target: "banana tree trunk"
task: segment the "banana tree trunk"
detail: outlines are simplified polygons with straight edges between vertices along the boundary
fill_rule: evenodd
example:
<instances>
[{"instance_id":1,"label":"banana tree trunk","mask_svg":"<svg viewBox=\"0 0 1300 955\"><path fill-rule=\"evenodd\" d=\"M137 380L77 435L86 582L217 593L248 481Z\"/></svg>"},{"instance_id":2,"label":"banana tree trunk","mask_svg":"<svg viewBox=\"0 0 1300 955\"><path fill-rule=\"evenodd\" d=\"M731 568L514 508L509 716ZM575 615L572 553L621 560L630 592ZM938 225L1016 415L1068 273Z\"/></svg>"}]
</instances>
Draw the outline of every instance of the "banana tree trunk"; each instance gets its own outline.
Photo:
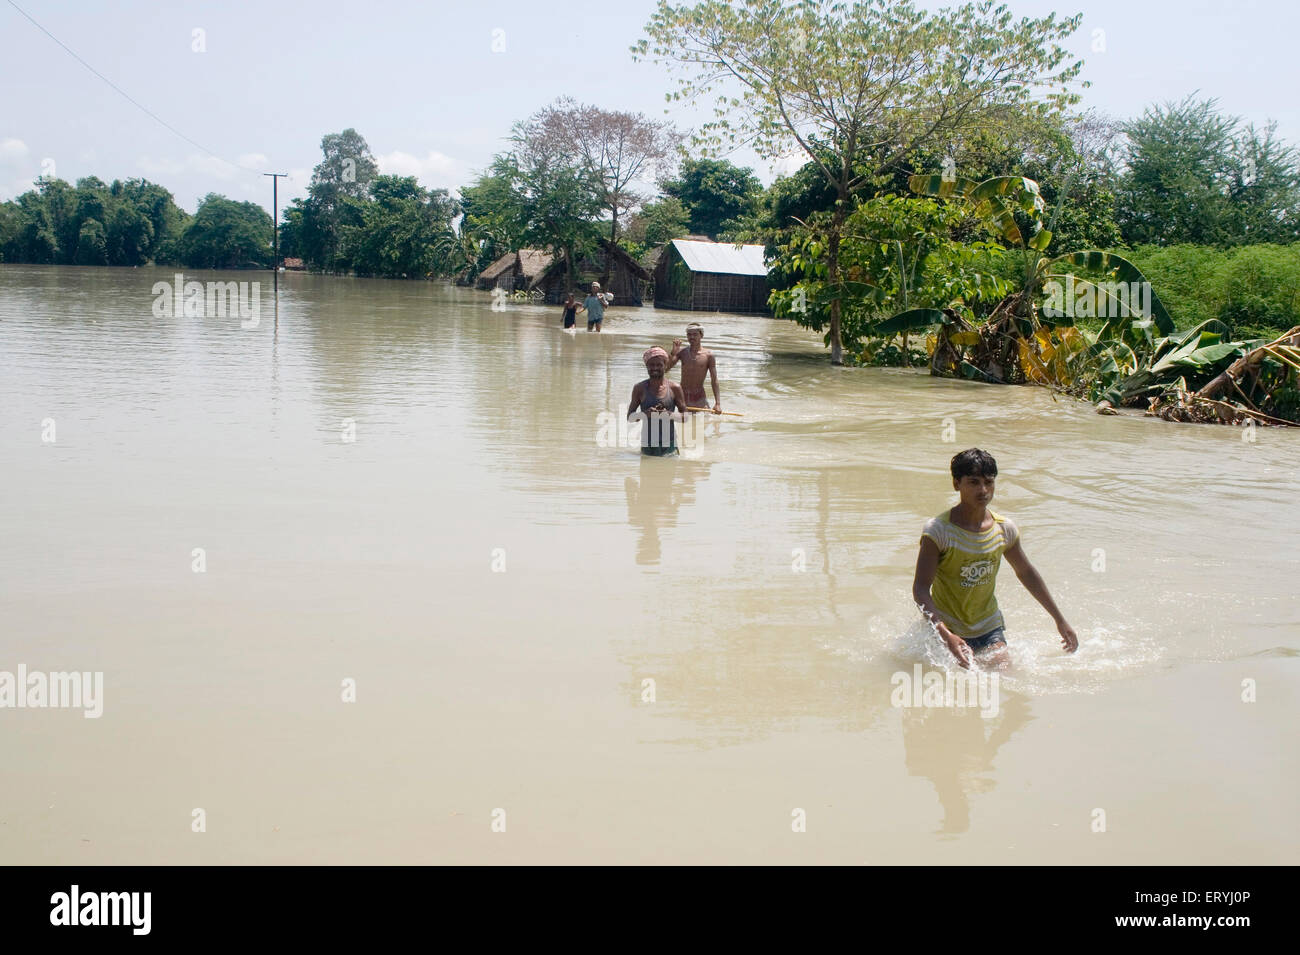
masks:
<instances>
[{"instance_id":1,"label":"banana tree trunk","mask_svg":"<svg viewBox=\"0 0 1300 955\"><path fill-rule=\"evenodd\" d=\"M1201 398L1216 399L1227 392L1249 372L1257 367L1267 353L1267 347L1261 347L1251 351L1231 364L1224 372L1217 376L1195 393ZM1300 345L1300 326L1296 326L1280 338L1270 343L1270 346L1285 345Z\"/></svg>"}]
</instances>

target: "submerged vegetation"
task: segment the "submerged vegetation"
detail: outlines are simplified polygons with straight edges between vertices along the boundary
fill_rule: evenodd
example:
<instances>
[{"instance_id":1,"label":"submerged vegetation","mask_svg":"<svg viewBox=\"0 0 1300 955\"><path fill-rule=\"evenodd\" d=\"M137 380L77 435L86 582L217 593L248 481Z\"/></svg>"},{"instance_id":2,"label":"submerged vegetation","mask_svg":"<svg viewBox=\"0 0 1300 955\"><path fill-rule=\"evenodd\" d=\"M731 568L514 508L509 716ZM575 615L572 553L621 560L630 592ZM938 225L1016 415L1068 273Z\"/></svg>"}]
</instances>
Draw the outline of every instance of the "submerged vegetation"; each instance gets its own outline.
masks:
<instances>
[{"instance_id":1,"label":"submerged vegetation","mask_svg":"<svg viewBox=\"0 0 1300 955\"><path fill-rule=\"evenodd\" d=\"M1296 373L1300 370L1300 327L1272 340L1234 339L1229 324L1215 317L1181 331L1147 276L1131 260L1113 252L1086 250L1045 254L1053 239L1038 183L1025 177L996 177L979 183L959 177L917 175L908 184L922 199L876 199L861 205L850 218L854 240L845 244L850 277L831 289L815 227L786 246L784 259L802 278L791 288L772 294L777 315L820 309L832 293L847 301L852 331L865 339L860 358L869 363L882 354L908 364L915 355L908 336L922 336L931 374L993 383L1034 384L1098 402L1102 411L1145 405L1150 413L1174 420L1290 424L1300 420ZM982 235L963 241L953 238L974 221ZM1288 285L1279 281L1272 289L1283 296Z\"/></svg>"}]
</instances>

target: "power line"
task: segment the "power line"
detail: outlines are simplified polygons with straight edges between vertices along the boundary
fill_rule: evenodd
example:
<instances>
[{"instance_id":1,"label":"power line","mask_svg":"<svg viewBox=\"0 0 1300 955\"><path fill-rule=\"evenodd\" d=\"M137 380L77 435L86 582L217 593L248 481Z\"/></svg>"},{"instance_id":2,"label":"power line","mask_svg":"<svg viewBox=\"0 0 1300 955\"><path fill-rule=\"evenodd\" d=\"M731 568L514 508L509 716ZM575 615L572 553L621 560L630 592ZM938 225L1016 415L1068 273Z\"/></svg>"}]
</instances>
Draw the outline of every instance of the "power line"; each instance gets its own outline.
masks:
<instances>
[{"instance_id":1,"label":"power line","mask_svg":"<svg viewBox=\"0 0 1300 955\"><path fill-rule=\"evenodd\" d=\"M257 170L238 163L230 161L191 139L169 124L135 99L98 71L74 51L51 33L12 0L6 0L12 7L82 65L124 98L166 129L189 144L219 161L238 169L253 173Z\"/></svg>"}]
</instances>

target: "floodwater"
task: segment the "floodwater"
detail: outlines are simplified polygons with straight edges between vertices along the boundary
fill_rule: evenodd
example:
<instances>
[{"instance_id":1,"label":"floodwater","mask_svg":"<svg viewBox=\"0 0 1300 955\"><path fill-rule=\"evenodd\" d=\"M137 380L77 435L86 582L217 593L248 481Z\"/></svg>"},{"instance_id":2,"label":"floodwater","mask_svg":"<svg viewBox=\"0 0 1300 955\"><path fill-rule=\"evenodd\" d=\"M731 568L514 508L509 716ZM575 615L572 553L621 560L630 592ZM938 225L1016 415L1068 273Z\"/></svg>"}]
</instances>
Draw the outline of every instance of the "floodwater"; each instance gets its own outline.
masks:
<instances>
[{"instance_id":1,"label":"floodwater","mask_svg":"<svg viewBox=\"0 0 1300 955\"><path fill-rule=\"evenodd\" d=\"M153 286L174 271L0 266L0 671L103 672L101 717L73 708L0 708L0 863L734 862L739 863L1284 863L1296 859L1300 547L1295 532L1300 434L1269 428L1257 432L1109 417L1041 390L934 380L917 370L833 369L813 333L773 319L612 307L602 334L563 334L559 309L512 303L497 312L487 294L433 284L283 275L276 313L267 274L189 273L187 280L260 280L260 318L155 315ZM1017 519L1026 549L1082 640L1077 655L1063 654L1051 621L1004 565L999 585L1014 666L1000 677L995 707L897 707L899 679L947 666L909 599L920 526L954 502L946 462L968 445L990 449L1001 467L994 507ZM697 318L718 358L724 408L744 415L707 421L682 459L646 459L614 440L646 347L670 342Z\"/></svg>"}]
</instances>

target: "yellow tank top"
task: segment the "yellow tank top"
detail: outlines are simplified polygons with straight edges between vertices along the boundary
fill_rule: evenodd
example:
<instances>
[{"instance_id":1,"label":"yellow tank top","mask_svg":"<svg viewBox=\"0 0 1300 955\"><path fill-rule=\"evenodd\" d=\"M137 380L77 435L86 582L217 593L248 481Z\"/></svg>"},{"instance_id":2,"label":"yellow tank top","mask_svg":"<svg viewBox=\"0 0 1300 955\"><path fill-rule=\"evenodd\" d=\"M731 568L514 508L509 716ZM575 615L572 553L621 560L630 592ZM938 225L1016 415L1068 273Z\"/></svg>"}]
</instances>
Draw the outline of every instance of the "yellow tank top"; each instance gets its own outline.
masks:
<instances>
[{"instance_id":1,"label":"yellow tank top","mask_svg":"<svg viewBox=\"0 0 1300 955\"><path fill-rule=\"evenodd\" d=\"M989 510L994 524L986 531L975 533L956 526L949 520L949 511L945 510L942 514L931 519L924 526L922 536L932 539L941 553L931 595L941 618L953 633L962 637L979 637L1003 625L1003 618L995 597L995 582L1003 553L1018 541L1019 533L1013 521Z\"/></svg>"}]
</instances>

